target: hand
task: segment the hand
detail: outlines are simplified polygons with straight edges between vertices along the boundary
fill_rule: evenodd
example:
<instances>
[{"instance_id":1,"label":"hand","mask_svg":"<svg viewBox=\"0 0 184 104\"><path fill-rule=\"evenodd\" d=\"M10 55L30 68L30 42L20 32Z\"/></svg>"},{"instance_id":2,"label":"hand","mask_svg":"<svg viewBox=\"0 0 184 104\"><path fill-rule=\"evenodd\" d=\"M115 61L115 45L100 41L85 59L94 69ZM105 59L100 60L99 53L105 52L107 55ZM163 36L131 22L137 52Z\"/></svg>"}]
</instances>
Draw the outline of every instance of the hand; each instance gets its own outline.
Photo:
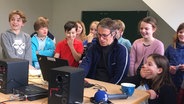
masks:
<instances>
[{"instance_id":1,"label":"hand","mask_svg":"<svg viewBox=\"0 0 184 104\"><path fill-rule=\"evenodd\" d=\"M69 47L73 46L74 39L72 38L67 38L67 43Z\"/></svg>"},{"instance_id":2,"label":"hand","mask_svg":"<svg viewBox=\"0 0 184 104\"><path fill-rule=\"evenodd\" d=\"M177 70L177 66L170 66L169 72L172 74L175 74ZM178 68L179 68L179 67L178 66Z\"/></svg>"},{"instance_id":3,"label":"hand","mask_svg":"<svg viewBox=\"0 0 184 104\"><path fill-rule=\"evenodd\" d=\"M90 33L87 37L88 44L89 43L91 43L94 37L94 34Z\"/></svg>"},{"instance_id":4,"label":"hand","mask_svg":"<svg viewBox=\"0 0 184 104\"><path fill-rule=\"evenodd\" d=\"M36 68L29 64L29 70L38 70Z\"/></svg>"},{"instance_id":5,"label":"hand","mask_svg":"<svg viewBox=\"0 0 184 104\"><path fill-rule=\"evenodd\" d=\"M180 64L179 66L178 64L178 69L182 71L184 71L184 64Z\"/></svg>"},{"instance_id":6,"label":"hand","mask_svg":"<svg viewBox=\"0 0 184 104\"><path fill-rule=\"evenodd\" d=\"M151 74L150 70L148 70L148 69L144 67L144 65L141 67L140 74L142 77L143 78L144 78L148 79Z\"/></svg>"},{"instance_id":7,"label":"hand","mask_svg":"<svg viewBox=\"0 0 184 104\"><path fill-rule=\"evenodd\" d=\"M157 96L156 92L154 90L150 89L150 90L145 91L148 92L150 96L150 99L155 99Z\"/></svg>"}]
</instances>

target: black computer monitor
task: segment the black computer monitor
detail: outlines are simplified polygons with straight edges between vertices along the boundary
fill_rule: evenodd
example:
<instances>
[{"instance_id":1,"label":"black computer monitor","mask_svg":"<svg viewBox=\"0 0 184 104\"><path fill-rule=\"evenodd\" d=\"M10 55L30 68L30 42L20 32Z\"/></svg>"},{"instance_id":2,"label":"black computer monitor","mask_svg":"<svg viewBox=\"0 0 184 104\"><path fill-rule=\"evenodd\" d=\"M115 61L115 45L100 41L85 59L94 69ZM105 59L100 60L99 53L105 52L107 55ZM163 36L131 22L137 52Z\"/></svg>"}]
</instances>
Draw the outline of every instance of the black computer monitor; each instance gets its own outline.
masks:
<instances>
[{"instance_id":1,"label":"black computer monitor","mask_svg":"<svg viewBox=\"0 0 184 104\"><path fill-rule=\"evenodd\" d=\"M38 60L42 74L43 79L46 81L48 81L49 71L53 68L55 68L63 66L68 66L69 65L67 60L58 58L50 57L41 55L37 55Z\"/></svg>"}]
</instances>

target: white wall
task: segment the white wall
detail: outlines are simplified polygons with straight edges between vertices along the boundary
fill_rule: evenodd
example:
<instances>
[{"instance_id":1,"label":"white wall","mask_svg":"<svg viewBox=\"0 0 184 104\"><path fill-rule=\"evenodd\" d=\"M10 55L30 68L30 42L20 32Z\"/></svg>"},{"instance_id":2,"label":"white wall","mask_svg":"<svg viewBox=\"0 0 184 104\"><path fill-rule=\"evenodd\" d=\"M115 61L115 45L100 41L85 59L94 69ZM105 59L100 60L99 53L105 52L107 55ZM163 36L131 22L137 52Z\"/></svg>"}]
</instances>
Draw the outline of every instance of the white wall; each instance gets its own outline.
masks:
<instances>
[{"instance_id":1,"label":"white wall","mask_svg":"<svg viewBox=\"0 0 184 104\"><path fill-rule=\"evenodd\" d=\"M35 20L40 16L44 16L50 18L52 17L52 4L51 0L0 0L0 33L4 32L5 31L10 28L9 26L8 17L9 13L13 10L15 9L18 10L22 10L25 14L27 18L28 22L27 21L25 25L22 30L30 34L34 32L33 25ZM2 57L1 50L1 46L0 49L0 58Z\"/></svg>"},{"instance_id":2,"label":"white wall","mask_svg":"<svg viewBox=\"0 0 184 104\"><path fill-rule=\"evenodd\" d=\"M0 0L0 14L1 12L0 19L0 33L4 32L5 31L10 28L9 27L8 16L11 11L16 9L21 10L25 13L26 16L28 21L23 28L23 32L24 31L30 34L34 32L33 27L34 22L38 16L45 16L49 18L53 17L52 16L51 13L52 15L52 0Z\"/></svg>"}]
</instances>

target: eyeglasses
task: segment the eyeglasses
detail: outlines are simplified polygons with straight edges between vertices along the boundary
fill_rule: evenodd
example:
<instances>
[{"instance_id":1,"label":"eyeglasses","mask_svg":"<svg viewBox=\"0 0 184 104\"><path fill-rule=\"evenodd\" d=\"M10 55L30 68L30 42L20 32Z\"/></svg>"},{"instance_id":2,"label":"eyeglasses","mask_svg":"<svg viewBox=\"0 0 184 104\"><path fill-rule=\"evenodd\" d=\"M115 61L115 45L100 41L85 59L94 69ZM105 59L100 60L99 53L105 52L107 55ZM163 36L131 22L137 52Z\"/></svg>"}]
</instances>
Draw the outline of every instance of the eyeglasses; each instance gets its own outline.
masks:
<instances>
[{"instance_id":1,"label":"eyeglasses","mask_svg":"<svg viewBox=\"0 0 184 104\"><path fill-rule=\"evenodd\" d=\"M98 38L99 37L106 38L112 33L106 34L108 35L104 34L101 34L97 33Z\"/></svg>"}]
</instances>

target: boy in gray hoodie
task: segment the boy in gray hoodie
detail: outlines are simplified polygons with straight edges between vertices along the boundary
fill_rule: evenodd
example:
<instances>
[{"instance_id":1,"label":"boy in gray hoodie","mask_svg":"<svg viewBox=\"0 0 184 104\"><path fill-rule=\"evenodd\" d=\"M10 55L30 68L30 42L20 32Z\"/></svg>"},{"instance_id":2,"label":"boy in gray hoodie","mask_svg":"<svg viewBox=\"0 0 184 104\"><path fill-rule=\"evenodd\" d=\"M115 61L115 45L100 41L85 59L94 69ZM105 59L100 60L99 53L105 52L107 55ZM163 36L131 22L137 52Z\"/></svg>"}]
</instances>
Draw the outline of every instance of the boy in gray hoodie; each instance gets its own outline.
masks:
<instances>
[{"instance_id":1,"label":"boy in gray hoodie","mask_svg":"<svg viewBox=\"0 0 184 104\"><path fill-rule=\"evenodd\" d=\"M13 10L9 15L9 23L11 28L5 32L3 33L1 33L1 44L3 56L3 58L14 58L25 59L29 61L29 64L31 64L32 60L31 41L30 35L22 31L21 30L21 29L24 25L26 21L27 21L25 16L23 12L18 10Z\"/></svg>"}]
</instances>

